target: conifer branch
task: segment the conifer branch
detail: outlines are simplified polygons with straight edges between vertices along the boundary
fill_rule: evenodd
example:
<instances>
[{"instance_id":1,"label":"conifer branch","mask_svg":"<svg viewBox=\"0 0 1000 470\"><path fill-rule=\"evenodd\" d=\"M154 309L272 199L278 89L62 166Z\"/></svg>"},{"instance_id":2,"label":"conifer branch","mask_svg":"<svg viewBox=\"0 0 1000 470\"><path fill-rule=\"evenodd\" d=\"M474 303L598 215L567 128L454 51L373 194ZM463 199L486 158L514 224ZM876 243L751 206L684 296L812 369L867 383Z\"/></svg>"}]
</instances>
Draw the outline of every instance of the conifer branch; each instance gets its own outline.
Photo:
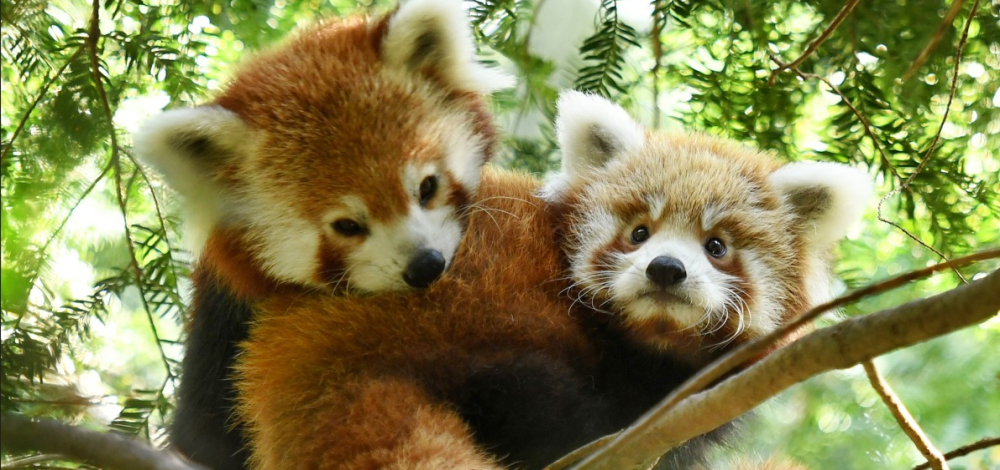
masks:
<instances>
[{"instance_id":1,"label":"conifer branch","mask_svg":"<svg viewBox=\"0 0 1000 470\"><path fill-rule=\"evenodd\" d=\"M654 129L658 129L660 125L660 115L659 98L660 94L659 81L663 53L662 48L662 28L666 25L667 17L666 13L660 14L655 13L665 9L658 4L663 0L656 0L655 4L651 35L651 42L654 62L650 73L652 80L652 91L653 95L652 106L652 111L653 115L652 126Z\"/></svg>"},{"instance_id":2,"label":"conifer branch","mask_svg":"<svg viewBox=\"0 0 1000 470\"><path fill-rule=\"evenodd\" d=\"M821 81L837 94L861 123L873 145L880 155L885 167L890 170L897 180L902 180L902 176L898 172L883 149L874 133L870 122L854 105L842 91L827 78L819 75L803 72L797 67L782 63L776 56L769 52L772 61L782 67L791 70L803 79L813 78ZM885 196L878 205L878 220L891 225L898 229L911 239L939 256L943 260L948 261L948 257L944 253L925 242L902 226L883 217L882 212L882 205L887 198L898 193L902 189L896 188ZM913 175L903 183L903 188L908 188L908 182L912 180ZM955 270L959 278L965 283L965 279L959 271Z\"/></svg>"},{"instance_id":3,"label":"conifer branch","mask_svg":"<svg viewBox=\"0 0 1000 470\"><path fill-rule=\"evenodd\" d=\"M967 40L969 31L979 4L979 0L975 0L972 7L956 50L952 81L944 113L937 131L925 154L915 170L902 184L885 195L880 201L878 207L877 219L898 229L915 241L934 252L943 259L948 260L943 253L924 242L898 224L885 218L882 211L884 203L890 198L908 189L912 181L921 173L936 149L945 125L948 120L952 103L956 92L959 75L959 70L962 60L964 48ZM963 282L968 282L957 269L956 273Z\"/></svg>"},{"instance_id":4,"label":"conifer branch","mask_svg":"<svg viewBox=\"0 0 1000 470\"><path fill-rule=\"evenodd\" d=\"M41 101L47 94L50 87L62 76L65 71L79 56L83 52L83 48L78 48L54 74L45 83L41 88L35 98L24 113L16 128L11 135L10 139L0 155L0 167L2 167L13 147L14 142L20 134L34 110Z\"/></svg>"},{"instance_id":5,"label":"conifer branch","mask_svg":"<svg viewBox=\"0 0 1000 470\"><path fill-rule=\"evenodd\" d=\"M844 93L826 77L810 73L802 72L797 66L793 66L784 63L769 51L768 53L771 60L781 68L793 71L797 75L803 79L813 78L820 81L827 85L830 89L840 97L843 102L858 119L864 129L866 134L871 140L873 145L880 155L881 159L888 170L892 172L896 179L903 180L879 143L878 139L872 130L872 126L868 119L864 116Z\"/></svg>"},{"instance_id":6,"label":"conifer branch","mask_svg":"<svg viewBox=\"0 0 1000 470\"><path fill-rule=\"evenodd\" d=\"M616 437L612 442L573 468L577 470L629 469L642 462L649 461L692 438L710 431L739 416L790 386L823 372L849 367L871 358L979 323L997 315L1000 310L1000 269L983 278L937 295L866 316L852 318L833 326L813 332L774 352L745 370L732 376L710 389L689 397L675 407L660 405Z\"/></svg>"},{"instance_id":7,"label":"conifer branch","mask_svg":"<svg viewBox=\"0 0 1000 470\"><path fill-rule=\"evenodd\" d=\"M152 199L157 218L164 235L163 239L170 253L174 253L174 248L171 246L167 237L168 231L168 227L157 195L152 185L149 177L133 154L124 147L120 147L119 151L125 154L133 164L145 182L150 191L150 195ZM174 288L172 293L175 302L179 305L183 304L180 293L177 289L176 280L181 278L180 277L173 262L170 262L169 267L175 280ZM186 319L186 311L182 308L180 308L182 321Z\"/></svg>"},{"instance_id":8,"label":"conifer branch","mask_svg":"<svg viewBox=\"0 0 1000 470\"><path fill-rule=\"evenodd\" d=\"M780 64L778 68L772 71L769 78L769 84L773 85L776 79L777 74L786 69L793 68L800 65L827 40L840 25L850 14L861 0L849 0L848 2L833 19L828 27L823 30L818 37L809 44L804 52L796 59L786 64Z\"/></svg>"},{"instance_id":9,"label":"conifer branch","mask_svg":"<svg viewBox=\"0 0 1000 470\"><path fill-rule=\"evenodd\" d=\"M861 363L873 388L879 395L898 423L924 457L931 465L934 470L950 470L949 466L939 450L933 444L907 409L902 401L895 393L879 372L872 359Z\"/></svg>"},{"instance_id":10,"label":"conifer branch","mask_svg":"<svg viewBox=\"0 0 1000 470\"><path fill-rule=\"evenodd\" d=\"M49 247L59 235L79 206L105 177L112 167L109 163L96 178L92 181L78 198L53 232L46 240L38 251L38 258L33 270L36 272L40 269ZM23 318L27 312L27 308L19 312L12 326L12 330L18 329Z\"/></svg>"}]
</instances>

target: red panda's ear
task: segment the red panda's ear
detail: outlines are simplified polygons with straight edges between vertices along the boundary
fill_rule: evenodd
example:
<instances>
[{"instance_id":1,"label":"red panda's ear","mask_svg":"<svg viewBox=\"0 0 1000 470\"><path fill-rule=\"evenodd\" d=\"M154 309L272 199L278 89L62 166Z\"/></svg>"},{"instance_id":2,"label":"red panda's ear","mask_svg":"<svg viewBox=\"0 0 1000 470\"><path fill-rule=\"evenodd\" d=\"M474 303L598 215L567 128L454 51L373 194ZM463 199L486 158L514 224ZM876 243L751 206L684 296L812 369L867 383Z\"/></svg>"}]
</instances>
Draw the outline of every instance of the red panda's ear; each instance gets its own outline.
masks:
<instances>
[{"instance_id":1,"label":"red panda's ear","mask_svg":"<svg viewBox=\"0 0 1000 470\"><path fill-rule=\"evenodd\" d=\"M203 236L218 220L228 202L225 181L233 176L233 169L241 160L250 156L256 144L258 133L233 113L219 106L200 106L195 108L171 110L158 115L143 125L134 137L133 147L139 159L160 173L167 184L185 198L189 224L195 231L192 238L192 248L198 248L198 237Z\"/></svg>"},{"instance_id":2,"label":"red panda's ear","mask_svg":"<svg viewBox=\"0 0 1000 470\"><path fill-rule=\"evenodd\" d=\"M804 238L810 248L821 250L829 249L841 238L845 236L852 225L859 220L868 204L873 191L873 183L871 177L861 169L830 162L798 162L786 165L771 174L768 181L783 195L785 202L795 217L795 227Z\"/></svg>"},{"instance_id":3,"label":"red panda's ear","mask_svg":"<svg viewBox=\"0 0 1000 470\"><path fill-rule=\"evenodd\" d=\"M170 186L187 198L198 197L206 185L214 185L226 169L251 152L256 132L235 114L219 106L200 106L192 108L171 110L154 117L143 125L134 137L134 150L141 160L159 172Z\"/></svg>"},{"instance_id":4,"label":"red panda's ear","mask_svg":"<svg viewBox=\"0 0 1000 470\"><path fill-rule=\"evenodd\" d=\"M486 93L511 86L513 81L501 72L484 67L475 60L475 49L466 12L460 0L413 0L403 3L389 20L388 27L381 45L383 59L388 66L405 72L428 75L442 82L443 86L462 91Z\"/></svg>"},{"instance_id":5,"label":"red panda's ear","mask_svg":"<svg viewBox=\"0 0 1000 470\"><path fill-rule=\"evenodd\" d=\"M645 131L642 126L632 119L624 109L601 97L574 91L566 91L561 94L557 104L556 130L562 153L561 171L552 177L543 191L544 196L551 199L560 197L560 193L569 188L572 183L593 169L600 168L616 158L638 151L645 143Z\"/></svg>"}]
</instances>

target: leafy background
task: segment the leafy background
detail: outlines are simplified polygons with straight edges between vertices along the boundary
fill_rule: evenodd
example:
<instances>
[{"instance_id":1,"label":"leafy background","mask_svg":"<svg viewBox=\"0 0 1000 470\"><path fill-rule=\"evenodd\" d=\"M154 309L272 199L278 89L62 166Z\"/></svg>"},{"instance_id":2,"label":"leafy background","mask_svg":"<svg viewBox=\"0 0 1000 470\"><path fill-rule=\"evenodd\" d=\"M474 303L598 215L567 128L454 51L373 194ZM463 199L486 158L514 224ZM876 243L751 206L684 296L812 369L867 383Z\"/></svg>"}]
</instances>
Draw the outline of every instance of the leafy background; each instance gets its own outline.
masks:
<instances>
[{"instance_id":1,"label":"leafy background","mask_svg":"<svg viewBox=\"0 0 1000 470\"><path fill-rule=\"evenodd\" d=\"M519 77L518 88L496 95L495 110L508 138L499 163L541 174L559 164L551 125L557 91L571 87L609 96L650 127L692 129L750 142L790 160L833 160L867 167L885 200L841 246L838 270L846 290L997 244L1000 239L1000 17L996 2L912 0L858 3L836 30L792 70L775 71L798 58L849 1L657 0L478 0L466 2L482 57ZM278 40L297 26L322 17L389 10L392 1L236 0L217 2L21 0L2 4L2 241L2 386L1 411L55 417L97 429L111 429L162 444L178 373L191 259L177 219L179 200L154 177L136 165L130 150L130 131L160 109L192 105L207 99L241 58ZM819 376L769 401L746 423L748 443L720 453L719 459L746 452L789 455L815 469L910 469L921 459L868 384L860 367ZM883 371L936 444L944 451L1000 432L1000 360L1000 321L994 321L878 359ZM839 316L862 315L953 287L962 280L953 272L849 306ZM998 468L1000 452L996 447L953 462L953 469ZM992 261L960 270L964 278L974 278L998 266ZM48 463L46 468L75 467L70 463Z\"/></svg>"}]
</instances>

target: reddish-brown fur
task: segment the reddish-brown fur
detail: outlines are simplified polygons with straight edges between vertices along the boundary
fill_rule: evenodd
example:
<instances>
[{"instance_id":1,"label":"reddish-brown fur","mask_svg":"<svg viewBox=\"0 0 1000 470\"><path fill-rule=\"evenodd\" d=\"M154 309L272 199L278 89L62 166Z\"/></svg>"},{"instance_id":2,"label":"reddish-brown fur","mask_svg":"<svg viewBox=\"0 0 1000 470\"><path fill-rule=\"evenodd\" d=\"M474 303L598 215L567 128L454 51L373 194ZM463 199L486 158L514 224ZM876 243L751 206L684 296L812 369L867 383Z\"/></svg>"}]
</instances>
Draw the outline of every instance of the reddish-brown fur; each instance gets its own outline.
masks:
<instances>
[{"instance_id":1,"label":"reddish-brown fur","mask_svg":"<svg viewBox=\"0 0 1000 470\"><path fill-rule=\"evenodd\" d=\"M137 150L187 199L193 213L209 231L194 275L194 321L191 326L171 438L174 445L193 459L216 468L242 468L243 430L233 426L230 411L234 394L230 369L237 343L243 340L257 303L270 298L291 298L402 290L436 279L445 265L413 282L406 278L408 264L425 250L450 261L464 226L466 209L476 188L478 167L490 158L497 138L482 94L499 83L481 84L467 77L482 72L471 55L471 38L445 29L457 25L463 8L457 2L412 2L397 11L411 16L392 25L400 16L330 20L304 29L276 47L249 57L213 101L191 110L170 110L137 135ZM407 50L406 35L428 34L431 42L419 50ZM355 234L339 231L334 222L345 219L364 228ZM425 200L418 187L429 178L441 187ZM388 52L384 46L394 40L399 46Z\"/></svg>"},{"instance_id":2,"label":"reddish-brown fur","mask_svg":"<svg viewBox=\"0 0 1000 470\"><path fill-rule=\"evenodd\" d=\"M576 182L564 205L569 250L592 250L589 262L593 267L583 267L598 272L616 253L627 253L640 248L627 239L632 226L644 224L654 228L671 223L662 219L648 220L644 197L665 197L666 207L663 213L684 224L684 228L700 231L702 239L717 235L733 241L729 256L722 260L709 259L716 268L741 280L741 297L748 302L758 294L747 280L750 276L741 257L742 250L752 248L768 256L767 261L774 264L773 277L765 281L785 294L780 300L780 323L805 309L808 300L804 292L803 264L810 255L804 252L802 237L782 206L780 194L771 189L767 177L782 165L774 156L736 143L700 134L669 134L648 132L644 147L634 154L624 156ZM699 328L684 328L666 315L637 319L622 318L623 326L638 342L656 345L667 354L684 358L694 364L703 364L723 351L712 346L724 343L736 344L753 338L745 331L733 342L728 341L736 331L733 317L722 326L709 333ZM574 227L581 227L594 207L611 207L623 225L615 228L621 235L598 248ZM705 208L711 205L727 207L729 212L706 234L699 225ZM596 303L615 311L622 308L622 302L607 301L609 291L598 291ZM751 202L741 199L751 194L758 200Z\"/></svg>"},{"instance_id":3,"label":"reddish-brown fur","mask_svg":"<svg viewBox=\"0 0 1000 470\"><path fill-rule=\"evenodd\" d=\"M449 273L425 292L405 295L381 295L376 298L343 298L280 296L266 303L240 361L241 417L252 429L255 468L272 469L311 468L335 469L420 468L498 469L491 456L475 446L468 430L448 400L476 368L494 363L508 363L514 355L541 352L563 362L593 368L594 355L564 297L559 248L544 203L533 195L539 185L528 177L486 169L468 233Z\"/></svg>"},{"instance_id":4,"label":"reddish-brown fur","mask_svg":"<svg viewBox=\"0 0 1000 470\"><path fill-rule=\"evenodd\" d=\"M427 117L440 114L442 108L463 110L474 124L474 130L492 142L495 132L480 96L470 92L431 90L433 76L420 81L416 75L407 81L382 79L381 42L389 16L376 22L361 18L326 22L304 30L280 47L259 54L246 62L223 93L216 98L216 103L236 113L253 127L269 135L261 150L268 157L255 163L260 174L267 175L275 187L290 191L286 199L294 202L302 214L319 216L330 201L317 198L346 191L364 196L364 201L376 220L387 221L406 209L410 200L398 178L402 161L417 163L439 160L442 150L436 141L424 139L418 132Z\"/></svg>"}]
</instances>

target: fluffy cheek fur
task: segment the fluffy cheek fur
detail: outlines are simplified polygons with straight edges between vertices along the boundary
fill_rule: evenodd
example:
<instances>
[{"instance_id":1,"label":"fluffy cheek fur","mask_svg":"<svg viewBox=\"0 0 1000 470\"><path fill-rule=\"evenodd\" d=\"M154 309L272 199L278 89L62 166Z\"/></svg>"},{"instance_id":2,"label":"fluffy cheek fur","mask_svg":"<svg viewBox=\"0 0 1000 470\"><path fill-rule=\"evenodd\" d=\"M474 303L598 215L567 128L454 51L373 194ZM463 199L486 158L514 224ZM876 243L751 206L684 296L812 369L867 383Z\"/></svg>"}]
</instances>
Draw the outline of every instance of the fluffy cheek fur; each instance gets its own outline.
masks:
<instances>
[{"instance_id":1,"label":"fluffy cheek fur","mask_svg":"<svg viewBox=\"0 0 1000 470\"><path fill-rule=\"evenodd\" d=\"M623 226L611 213L595 209L586 215L586 220L578 220L574 237L576 247L572 259L572 272L580 301L603 310L621 312L626 323L659 325L656 329L665 333L664 338L646 338L662 347L669 347L678 331L710 338L713 345L725 345L742 335L757 337L770 331L781 321L782 295L780 283L768 282L777 278L776 260L771 260L751 246L731 247L723 260L713 261L705 251L698 234L677 230L674 223L660 228L654 236L640 245L633 245L615 227ZM685 267L687 278L673 287L660 288L646 276L649 263L661 255L678 259Z\"/></svg>"}]
</instances>

